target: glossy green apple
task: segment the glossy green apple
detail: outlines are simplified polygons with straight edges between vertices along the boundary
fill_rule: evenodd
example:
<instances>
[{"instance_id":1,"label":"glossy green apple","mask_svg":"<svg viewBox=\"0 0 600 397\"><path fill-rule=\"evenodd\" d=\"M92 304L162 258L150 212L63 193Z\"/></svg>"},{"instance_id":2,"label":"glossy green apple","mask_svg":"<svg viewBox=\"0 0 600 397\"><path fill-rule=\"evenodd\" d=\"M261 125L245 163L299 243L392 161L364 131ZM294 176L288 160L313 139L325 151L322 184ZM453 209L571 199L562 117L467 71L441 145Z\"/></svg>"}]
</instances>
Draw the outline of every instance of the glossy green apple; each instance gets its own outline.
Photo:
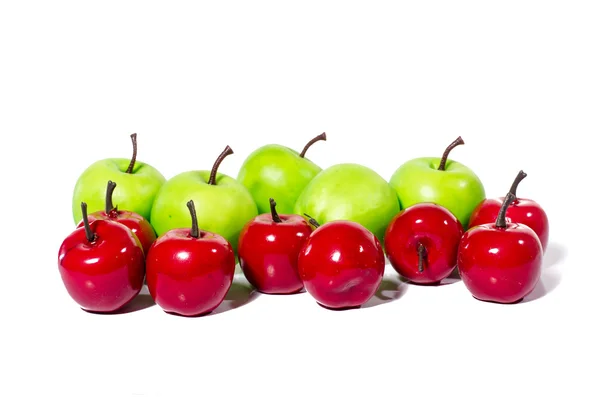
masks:
<instances>
[{"instance_id":1,"label":"glossy green apple","mask_svg":"<svg viewBox=\"0 0 600 397\"><path fill-rule=\"evenodd\" d=\"M300 195L294 207L294 213L304 215L306 214L315 219L321 225L334 220L347 220L359 223L371 231L382 243L386 228L394 216L401 210L396 193L386 180L370 168L362 165L351 163L344 163L332 166L324 170L312 179Z\"/></svg>"},{"instance_id":2,"label":"glossy green apple","mask_svg":"<svg viewBox=\"0 0 600 397\"><path fill-rule=\"evenodd\" d=\"M133 133L131 137L133 148L133 154L131 159L119 158L110 158L97 161L84 170L76 182L72 198L72 210L74 222L78 224L81 219L81 202L86 202L90 213L105 210L106 188L107 181L112 180L120 187L113 194L114 201L119 203L119 209L135 212L149 220L151 209L155 195L166 180L164 176L155 168L148 164L137 160L137 134Z\"/></svg>"},{"instance_id":3,"label":"glossy green apple","mask_svg":"<svg viewBox=\"0 0 600 397\"><path fill-rule=\"evenodd\" d=\"M305 157L306 152L311 145L320 140L326 140L326 134L322 133L308 142L300 153L287 147L276 144L266 145L257 149L246 158L239 171L237 180L243 184L251 194L257 206L259 213L270 213L269 198L276 198L278 205L278 210L283 213L291 213L298 197L304 188L322 169L310 160Z\"/></svg>"},{"instance_id":4,"label":"glossy green apple","mask_svg":"<svg viewBox=\"0 0 600 397\"><path fill-rule=\"evenodd\" d=\"M171 229L189 227L189 211L187 207L187 201L194 200L198 225L203 230L219 234L229 241L236 252L239 235L242 229L247 222L258 214L256 205L247 189L234 178L217 172L221 161L233 152L228 145L215 162L212 170L192 171L183 172L168 180L160 189L154 201L151 212L151 223L159 237Z\"/></svg>"},{"instance_id":5,"label":"glossy green apple","mask_svg":"<svg viewBox=\"0 0 600 397\"><path fill-rule=\"evenodd\" d=\"M465 143L459 136L445 151L442 157L425 157L412 159L401 165L393 174L390 180L390 185L396 190L402 208L406 208L414 204L425 202L432 202L447 208L457 217L466 231L471 214L475 208L485 197L485 189L480 179L473 170L461 163L448 158L449 153L455 147Z\"/></svg>"}]
</instances>

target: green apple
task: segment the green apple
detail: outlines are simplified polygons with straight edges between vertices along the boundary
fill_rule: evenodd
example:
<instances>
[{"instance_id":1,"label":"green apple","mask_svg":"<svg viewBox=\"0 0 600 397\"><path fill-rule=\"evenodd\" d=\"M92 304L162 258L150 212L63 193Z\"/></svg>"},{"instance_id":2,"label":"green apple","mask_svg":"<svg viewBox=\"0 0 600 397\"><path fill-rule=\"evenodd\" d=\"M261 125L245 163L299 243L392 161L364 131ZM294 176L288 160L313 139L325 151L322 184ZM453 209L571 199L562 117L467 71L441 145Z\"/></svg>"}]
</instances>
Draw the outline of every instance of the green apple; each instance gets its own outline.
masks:
<instances>
[{"instance_id":1,"label":"green apple","mask_svg":"<svg viewBox=\"0 0 600 397\"><path fill-rule=\"evenodd\" d=\"M96 161L83 171L77 180L74 189L72 199L72 210L73 218L76 225L81 219L81 202L86 202L90 213L105 210L106 192L106 185L109 180L115 182L119 187L113 194L114 201L119 203L119 209L135 212L149 220L152 205L155 195L166 180L164 176L155 168L148 164L140 161L136 161L137 153L137 134L130 134L133 146L133 154L131 159L119 158L109 158Z\"/></svg>"},{"instance_id":2,"label":"green apple","mask_svg":"<svg viewBox=\"0 0 600 397\"><path fill-rule=\"evenodd\" d=\"M382 243L385 231L392 218L401 210L396 193L386 180L373 170L365 166L352 163L344 163L332 166L322 171L310 181L299 197L294 208L294 213L312 217L320 224L335 220L344 220L355 221L370 230Z\"/></svg>"},{"instance_id":3,"label":"green apple","mask_svg":"<svg viewBox=\"0 0 600 397\"><path fill-rule=\"evenodd\" d=\"M326 134L322 133L308 142L300 153L287 147L276 144L265 145L257 149L246 158L240 169L237 178L248 190L256 203L259 213L270 213L269 198L276 198L278 205L278 211L282 213L291 213L298 197L305 187L322 169L317 165L305 157L306 152L311 145L320 140L326 141Z\"/></svg>"},{"instance_id":4,"label":"green apple","mask_svg":"<svg viewBox=\"0 0 600 397\"><path fill-rule=\"evenodd\" d=\"M447 147L441 158L437 157L424 157L412 159L401 165L393 174L390 180L390 184L396 191L402 208L406 208L414 204L425 202L431 202L443 206L454 214L459 220L466 231L471 214L475 208L485 197L485 189L480 179L472 169L456 161L447 158L452 148L465 143L460 136Z\"/></svg>"},{"instance_id":5,"label":"green apple","mask_svg":"<svg viewBox=\"0 0 600 397\"><path fill-rule=\"evenodd\" d=\"M220 164L225 157L234 153L228 145L215 162L212 170L188 171L178 174L167 181L160 189L154 201L151 212L151 223L158 236L174 228L189 227L189 211L186 203L191 200L195 203L196 213L199 229L219 234L230 242L235 252L237 252L237 244L240 232L246 223L258 214L256 205L247 189L234 178L217 172Z\"/></svg>"}]
</instances>

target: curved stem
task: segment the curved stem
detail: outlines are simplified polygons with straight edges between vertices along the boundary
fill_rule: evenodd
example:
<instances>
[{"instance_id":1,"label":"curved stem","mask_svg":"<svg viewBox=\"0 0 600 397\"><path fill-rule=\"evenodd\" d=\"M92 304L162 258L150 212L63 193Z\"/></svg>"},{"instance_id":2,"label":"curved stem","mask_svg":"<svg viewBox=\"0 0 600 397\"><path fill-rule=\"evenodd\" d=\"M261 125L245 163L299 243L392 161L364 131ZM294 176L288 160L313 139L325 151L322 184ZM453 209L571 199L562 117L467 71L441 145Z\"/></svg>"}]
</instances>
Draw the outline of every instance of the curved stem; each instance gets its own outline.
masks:
<instances>
[{"instance_id":1,"label":"curved stem","mask_svg":"<svg viewBox=\"0 0 600 397\"><path fill-rule=\"evenodd\" d=\"M133 147L133 152L131 160L126 172L127 173L131 174L135 165L137 154L137 133L134 133L130 135Z\"/></svg>"},{"instance_id":2,"label":"curved stem","mask_svg":"<svg viewBox=\"0 0 600 397\"><path fill-rule=\"evenodd\" d=\"M450 144L445 150L442 156L438 169L444 171L446 166L447 159L451 150L460 145L464 144L463 140L460 136Z\"/></svg>"},{"instance_id":3,"label":"curved stem","mask_svg":"<svg viewBox=\"0 0 600 397\"><path fill-rule=\"evenodd\" d=\"M116 207L113 206L112 197L113 193L116 186L115 182L109 180L107 186L105 200L105 211L107 215Z\"/></svg>"},{"instance_id":4,"label":"curved stem","mask_svg":"<svg viewBox=\"0 0 600 397\"><path fill-rule=\"evenodd\" d=\"M191 237L196 238L202 237L202 233L199 230L196 211L195 206L193 200L191 200L187 202L187 206L191 215L192 223L190 234Z\"/></svg>"},{"instance_id":5,"label":"curved stem","mask_svg":"<svg viewBox=\"0 0 600 397\"><path fill-rule=\"evenodd\" d=\"M506 196L502 205L499 211L498 217L497 217L495 225L498 229L499 228L505 229L507 226L506 217L506 213L509 206L516 198L516 196L510 192L506 195Z\"/></svg>"},{"instance_id":6,"label":"curved stem","mask_svg":"<svg viewBox=\"0 0 600 397\"><path fill-rule=\"evenodd\" d=\"M309 218L309 223L315 227L316 228L320 227L320 225L314 218L309 215L305 213L304 214L305 216Z\"/></svg>"},{"instance_id":7,"label":"curved stem","mask_svg":"<svg viewBox=\"0 0 600 397\"><path fill-rule=\"evenodd\" d=\"M523 170L520 170L511 187L509 191L511 193L516 197L517 196L516 191L519 184L527 175Z\"/></svg>"},{"instance_id":8,"label":"curved stem","mask_svg":"<svg viewBox=\"0 0 600 397\"><path fill-rule=\"evenodd\" d=\"M307 151L313 144L319 141L326 141L326 134L324 131L323 133L315 137L308 142L304 147L299 156L302 158L304 158Z\"/></svg>"},{"instance_id":9,"label":"curved stem","mask_svg":"<svg viewBox=\"0 0 600 397\"><path fill-rule=\"evenodd\" d=\"M419 273L422 273L424 270L424 264L426 259L427 253L426 247L421 243L419 241L417 248L419 257L418 268Z\"/></svg>"},{"instance_id":10,"label":"curved stem","mask_svg":"<svg viewBox=\"0 0 600 397\"><path fill-rule=\"evenodd\" d=\"M225 157L229 155L234 153L228 144L224 150L218 157L215 162L212 168L208 182L208 184L213 185L217 184L216 183L216 177L218 168Z\"/></svg>"},{"instance_id":11,"label":"curved stem","mask_svg":"<svg viewBox=\"0 0 600 397\"><path fill-rule=\"evenodd\" d=\"M87 209L87 204L84 202L81 203L81 208L84 226L86 238L88 242L92 242L95 241L96 236L95 235L92 231L89 223Z\"/></svg>"},{"instance_id":12,"label":"curved stem","mask_svg":"<svg viewBox=\"0 0 600 397\"><path fill-rule=\"evenodd\" d=\"M276 203L274 199L272 198L269 199L270 203L270 208L273 221L277 223L281 223L282 221L277 212L276 211Z\"/></svg>"}]
</instances>

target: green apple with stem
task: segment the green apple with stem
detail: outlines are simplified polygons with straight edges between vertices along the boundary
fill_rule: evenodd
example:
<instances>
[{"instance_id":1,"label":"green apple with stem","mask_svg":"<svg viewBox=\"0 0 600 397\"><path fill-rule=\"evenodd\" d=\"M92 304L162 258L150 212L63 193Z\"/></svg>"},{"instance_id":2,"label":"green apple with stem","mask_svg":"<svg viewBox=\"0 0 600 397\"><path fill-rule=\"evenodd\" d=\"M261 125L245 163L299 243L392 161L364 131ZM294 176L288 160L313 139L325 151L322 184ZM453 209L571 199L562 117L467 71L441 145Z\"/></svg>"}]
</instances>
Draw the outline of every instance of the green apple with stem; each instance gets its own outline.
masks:
<instances>
[{"instance_id":1,"label":"green apple with stem","mask_svg":"<svg viewBox=\"0 0 600 397\"><path fill-rule=\"evenodd\" d=\"M133 132L130 136L133 147L133 153L131 159L121 158L109 158L96 161L83 171L77 180L74 189L72 199L72 208L73 220L77 225L81 220L81 211L80 206L81 202L86 202L90 213L104 210L106 202L106 180L113 180L120 188L112 194L114 201L119 203L119 209L137 213L149 221L153 201L158 191L166 179L157 169L146 163L137 160L137 134Z\"/></svg>"},{"instance_id":2,"label":"green apple with stem","mask_svg":"<svg viewBox=\"0 0 600 397\"><path fill-rule=\"evenodd\" d=\"M454 214L459 220L466 231L471 214L477 205L486 197L483 183L474 171L465 165L448 157L451 151L456 147L464 144L464 140L460 136L445 149L442 157L422 157L409 160L402 164L393 174L390 179L390 184L396 191L402 208L406 208L415 204L425 202L431 202L443 206Z\"/></svg>"},{"instance_id":3,"label":"green apple with stem","mask_svg":"<svg viewBox=\"0 0 600 397\"><path fill-rule=\"evenodd\" d=\"M221 235L228 240L236 253L239 235L244 225L258 214L256 204L247 189L235 179L227 175L218 172L218 168L223 160L229 155L234 153L228 145L223 152L219 155L211 170L196 170L183 172L173 177L163 184L154 201L151 212L151 223L159 237L170 230L189 226L189 211L186 204L192 199L195 204L198 227L204 230Z\"/></svg>"},{"instance_id":4,"label":"green apple with stem","mask_svg":"<svg viewBox=\"0 0 600 397\"><path fill-rule=\"evenodd\" d=\"M307 150L316 142L326 140L326 134L322 133L309 141L300 153L290 148L276 144L265 145L255 150L246 158L239 171L237 178L250 192L257 206L259 213L270 213L269 199L277 196L278 210L283 213L291 213L298 197L304 188L322 169L306 157Z\"/></svg>"},{"instance_id":5,"label":"green apple with stem","mask_svg":"<svg viewBox=\"0 0 600 397\"><path fill-rule=\"evenodd\" d=\"M363 165L352 163L342 163L330 167L322 171L310 181L300 195L294 207L294 213L302 215L308 215L322 225L332 220L347 220L357 222L372 232L382 243L386 228L392 219L400 210L399 202L395 191L384 178L373 170Z\"/></svg>"}]
</instances>

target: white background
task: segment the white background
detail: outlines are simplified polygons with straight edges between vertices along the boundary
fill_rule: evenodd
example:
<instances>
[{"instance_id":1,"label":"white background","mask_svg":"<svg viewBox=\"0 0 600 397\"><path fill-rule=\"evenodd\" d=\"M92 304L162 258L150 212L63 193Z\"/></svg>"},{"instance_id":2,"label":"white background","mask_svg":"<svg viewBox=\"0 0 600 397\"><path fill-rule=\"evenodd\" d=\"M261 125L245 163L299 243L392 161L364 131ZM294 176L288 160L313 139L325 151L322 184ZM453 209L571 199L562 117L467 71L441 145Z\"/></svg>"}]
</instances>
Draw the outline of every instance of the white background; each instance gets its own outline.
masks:
<instances>
[{"instance_id":1,"label":"white background","mask_svg":"<svg viewBox=\"0 0 600 397\"><path fill-rule=\"evenodd\" d=\"M600 10L594 1L261 2L7 1L0 4L0 118L2 175L0 289L2 309L0 395L152 396L223 395L450 395L471 396L520 395L598 395L598 283L597 146L591 144L600 127ZM500 305L475 301L460 281L434 288L401 284L388 266L386 285L394 287L359 310L335 312L320 308L309 295L279 296L251 295L242 280L235 283L235 297L244 299L240 308L230 299L212 316L190 319L165 314L144 295L137 301L139 310L117 315L94 315L81 311L65 292L57 268L57 250L72 229L71 194L78 175L95 159L130 156L129 133L138 132L139 160L153 164L168 178L186 170L209 168L227 143L235 150L219 170L234 177L245 156L264 143L280 143L300 150L307 140L325 130L329 139L312 147L308 156L323 167L345 161L368 165L387 179L401 163L416 156L437 156L460 134L466 142L450 156L477 171L489 196L504 195L520 168L528 173L518 194L537 200L548 212L551 224L550 241L540 285L522 304Z\"/></svg>"}]
</instances>

